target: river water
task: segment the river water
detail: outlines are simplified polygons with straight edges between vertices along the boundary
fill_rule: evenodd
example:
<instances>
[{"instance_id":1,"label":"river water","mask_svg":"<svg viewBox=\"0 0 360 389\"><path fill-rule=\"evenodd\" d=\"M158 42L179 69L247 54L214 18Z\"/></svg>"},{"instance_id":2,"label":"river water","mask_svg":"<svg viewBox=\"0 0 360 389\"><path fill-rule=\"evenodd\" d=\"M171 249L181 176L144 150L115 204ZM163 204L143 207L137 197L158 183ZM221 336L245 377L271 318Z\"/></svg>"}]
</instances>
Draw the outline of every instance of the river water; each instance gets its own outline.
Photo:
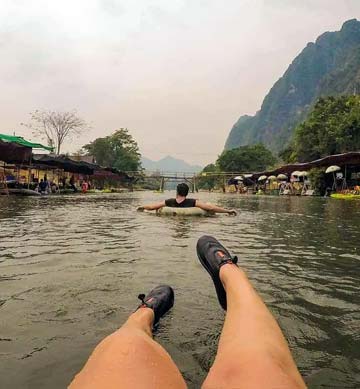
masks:
<instances>
[{"instance_id":1,"label":"river water","mask_svg":"<svg viewBox=\"0 0 360 389\"><path fill-rule=\"evenodd\" d=\"M360 255L360 202L318 198L245 196L199 193L200 199L236 209L239 214L235 217L221 216L205 218L159 217L151 214L135 212L138 205L170 197L173 193L136 192L123 194L30 198L0 197L0 388L64 388L83 365L94 345L121 325L138 304L137 295L161 283L168 283L175 288L175 307L162 321L156 338L171 354L191 388L199 388L214 358L223 319L210 278L198 262L195 251L196 240L203 234L213 234L239 257L239 262L279 322L288 340L295 359L310 388L360 388L360 315L359 311Z\"/></svg>"}]
</instances>

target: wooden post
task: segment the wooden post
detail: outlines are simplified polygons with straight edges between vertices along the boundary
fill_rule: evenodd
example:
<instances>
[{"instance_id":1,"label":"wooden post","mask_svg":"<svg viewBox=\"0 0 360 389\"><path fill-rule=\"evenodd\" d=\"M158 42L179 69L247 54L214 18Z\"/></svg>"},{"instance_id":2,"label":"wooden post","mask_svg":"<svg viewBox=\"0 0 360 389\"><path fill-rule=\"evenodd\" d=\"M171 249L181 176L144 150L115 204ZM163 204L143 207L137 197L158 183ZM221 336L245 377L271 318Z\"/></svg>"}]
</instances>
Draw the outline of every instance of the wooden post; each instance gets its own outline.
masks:
<instances>
[{"instance_id":1,"label":"wooden post","mask_svg":"<svg viewBox=\"0 0 360 389\"><path fill-rule=\"evenodd\" d=\"M160 192L163 192L164 190L165 181L164 177L161 177L160 190Z\"/></svg>"},{"instance_id":2,"label":"wooden post","mask_svg":"<svg viewBox=\"0 0 360 389\"><path fill-rule=\"evenodd\" d=\"M28 189L30 189L31 172L32 160L32 159L30 156L28 171Z\"/></svg>"},{"instance_id":3,"label":"wooden post","mask_svg":"<svg viewBox=\"0 0 360 389\"><path fill-rule=\"evenodd\" d=\"M4 161L3 166L3 171L4 183L4 187L7 194L8 197L10 195L9 190L7 185L6 174L5 168L6 164Z\"/></svg>"},{"instance_id":4,"label":"wooden post","mask_svg":"<svg viewBox=\"0 0 360 389\"><path fill-rule=\"evenodd\" d=\"M347 165L345 165L345 169L342 185L342 190L348 189L347 188Z\"/></svg>"}]
</instances>

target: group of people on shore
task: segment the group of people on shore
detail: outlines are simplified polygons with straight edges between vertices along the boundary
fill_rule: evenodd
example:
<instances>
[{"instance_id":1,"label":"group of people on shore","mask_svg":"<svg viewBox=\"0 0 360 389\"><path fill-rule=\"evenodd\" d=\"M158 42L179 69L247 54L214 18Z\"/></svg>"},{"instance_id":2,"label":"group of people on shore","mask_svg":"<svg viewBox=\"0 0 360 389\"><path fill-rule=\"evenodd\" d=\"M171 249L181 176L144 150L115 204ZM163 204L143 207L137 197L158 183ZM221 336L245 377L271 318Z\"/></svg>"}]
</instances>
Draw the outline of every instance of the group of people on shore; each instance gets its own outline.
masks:
<instances>
[{"instance_id":1,"label":"group of people on shore","mask_svg":"<svg viewBox=\"0 0 360 389\"><path fill-rule=\"evenodd\" d=\"M69 180L69 184L67 183L67 179L64 175L60 180L61 184L57 184L53 181L48 181L46 173L37 185L35 189L38 193L45 194L58 193L62 190L69 189L75 193L80 190L77 188L74 175L71 176ZM90 188L90 183L85 178L81 182L81 192L86 193Z\"/></svg>"}]
</instances>

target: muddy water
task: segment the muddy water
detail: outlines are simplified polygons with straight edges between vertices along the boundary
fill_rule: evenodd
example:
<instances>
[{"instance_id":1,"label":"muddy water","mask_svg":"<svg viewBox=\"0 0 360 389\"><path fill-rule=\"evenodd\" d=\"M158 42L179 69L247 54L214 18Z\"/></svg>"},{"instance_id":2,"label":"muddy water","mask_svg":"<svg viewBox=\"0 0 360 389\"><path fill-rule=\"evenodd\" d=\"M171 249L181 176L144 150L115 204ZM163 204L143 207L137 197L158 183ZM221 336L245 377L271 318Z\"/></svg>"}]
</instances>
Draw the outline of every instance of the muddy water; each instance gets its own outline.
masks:
<instances>
[{"instance_id":1,"label":"muddy water","mask_svg":"<svg viewBox=\"0 0 360 389\"><path fill-rule=\"evenodd\" d=\"M198 263L195 253L196 240L204 233L212 234L221 240L240 257L240 263L282 326L300 370L310 387L355 388L360 386L360 315L359 311L360 259L360 202L315 198L246 197L217 194L200 194L201 199L238 209L237 217L220 216L212 218L169 218L134 212L136 207L145 202L157 201L168 196L148 193L37 198L0 198L0 388L64 388L84 363L93 347L104 337L116 329L137 305L137 295L160 283L168 283L174 287L176 295L175 307L163 321L156 338L171 353L191 388L199 387L215 355L217 343L223 320L210 279Z\"/></svg>"}]
</instances>

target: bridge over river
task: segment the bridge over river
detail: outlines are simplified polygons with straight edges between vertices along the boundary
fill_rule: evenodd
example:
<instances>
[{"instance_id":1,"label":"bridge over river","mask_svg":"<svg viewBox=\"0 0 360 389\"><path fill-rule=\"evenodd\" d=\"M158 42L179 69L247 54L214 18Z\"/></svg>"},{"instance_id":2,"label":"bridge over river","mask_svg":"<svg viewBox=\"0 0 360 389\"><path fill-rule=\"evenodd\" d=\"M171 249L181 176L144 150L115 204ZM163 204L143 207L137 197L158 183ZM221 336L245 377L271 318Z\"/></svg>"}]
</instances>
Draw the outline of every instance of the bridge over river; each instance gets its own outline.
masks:
<instances>
[{"instance_id":1,"label":"bridge over river","mask_svg":"<svg viewBox=\"0 0 360 389\"><path fill-rule=\"evenodd\" d=\"M163 191L167 182L179 182L177 181L186 182L189 186L193 194L198 188L198 184L199 180L203 177L215 177L223 179L223 185L225 186L228 180L233 177L238 176L246 174L242 172L203 172L199 173L193 172L181 172L159 171L151 171L146 170L142 171L127 171L126 173L130 176L134 177L136 182L140 180L159 181L159 190Z\"/></svg>"}]
</instances>

